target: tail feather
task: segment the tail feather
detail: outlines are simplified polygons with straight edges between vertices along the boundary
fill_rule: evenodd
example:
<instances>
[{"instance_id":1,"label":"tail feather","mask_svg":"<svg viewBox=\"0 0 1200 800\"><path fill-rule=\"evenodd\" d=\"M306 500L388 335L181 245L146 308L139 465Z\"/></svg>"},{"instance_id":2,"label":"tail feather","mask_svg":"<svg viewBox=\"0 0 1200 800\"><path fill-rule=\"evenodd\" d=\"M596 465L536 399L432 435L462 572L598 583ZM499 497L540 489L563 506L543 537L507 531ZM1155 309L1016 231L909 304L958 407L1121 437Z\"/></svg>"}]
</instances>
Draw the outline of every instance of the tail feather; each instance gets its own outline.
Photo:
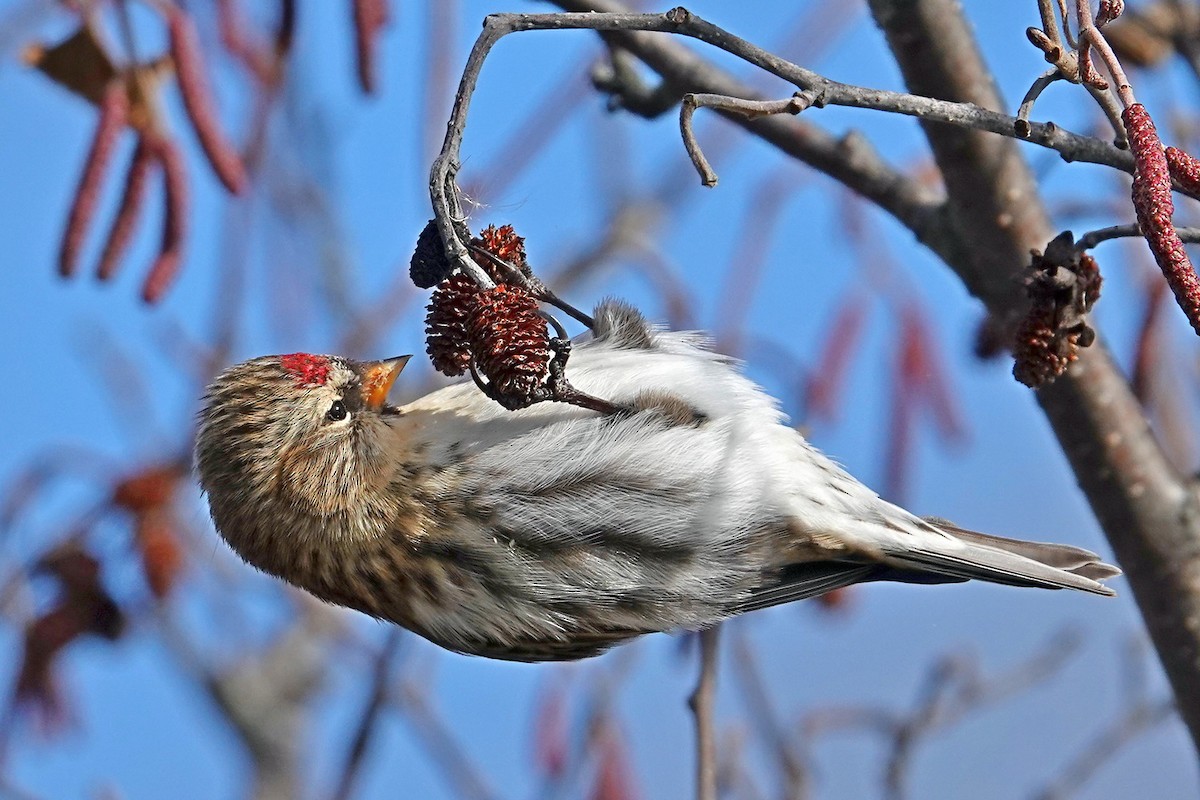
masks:
<instances>
[{"instance_id":1,"label":"tail feather","mask_svg":"<svg viewBox=\"0 0 1200 800\"><path fill-rule=\"evenodd\" d=\"M886 553L890 560L905 567L952 576L1018 586L1030 586L1055 589L1070 588L1108 596L1115 595L1114 591L1098 581L1120 574L1119 569L1100 560L1098 555L1073 546L1015 540L965 530L943 520L927 520L927 524L954 538L962 547L935 547L926 542L913 542L908 546Z\"/></svg>"},{"instance_id":2,"label":"tail feather","mask_svg":"<svg viewBox=\"0 0 1200 800\"><path fill-rule=\"evenodd\" d=\"M925 521L965 542L1002 549L1047 565L1098 581L1122 575L1122 571L1118 567L1103 562L1098 554L1083 548L1067 545L1019 540L971 531L957 526L945 520L926 517Z\"/></svg>"},{"instance_id":3,"label":"tail feather","mask_svg":"<svg viewBox=\"0 0 1200 800\"><path fill-rule=\"evenodd\" d=\"M1122 574L1119 568L1103 562L1097 554L1075 546L1010 539L963 529L943 519L929 518L921 520L896 509L905 516L902 524L894 517L883 524L893 535L875 535L869 548L863 547L856 556L842 551L839 560L792 562L764 570L762 584L729 610L733 613L742 613L812 597L855 583L886 581L933 584L977 580L1014 586L1059 589L1067 588L1108 596L1116 593L1100 581Z\"/></svg>"}]
</instances>

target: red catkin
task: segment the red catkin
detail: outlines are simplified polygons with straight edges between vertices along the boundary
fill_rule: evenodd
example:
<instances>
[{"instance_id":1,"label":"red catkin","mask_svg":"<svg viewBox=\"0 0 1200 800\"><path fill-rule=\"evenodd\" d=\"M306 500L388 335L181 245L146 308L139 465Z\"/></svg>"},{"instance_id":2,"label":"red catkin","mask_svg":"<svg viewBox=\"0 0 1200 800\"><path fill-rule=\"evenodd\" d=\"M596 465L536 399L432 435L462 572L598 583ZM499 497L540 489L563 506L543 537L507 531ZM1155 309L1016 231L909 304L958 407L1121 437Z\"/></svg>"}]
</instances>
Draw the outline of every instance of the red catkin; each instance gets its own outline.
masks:
<instances>
[{"instance_id":1,"label":"red catkin","mask_svg":"<svg viewBox=\"0 0 1200 800\"><path fill-rule=\"evenodd\" d=\"M182 247L186 232L188 196L186 171L181 153L175 141L161 139L153 142L154 153L163 170L165 203L164 208L162 238L159 253L152 265L143 284L142 293L143 300L148 303L157 302L173 280L178 270L182 254Z\"/></svg>"},{"instance_id":2,"label":"red catkin","mask_svg":"<svg viewBox=\"0 0 1200 800\"><path fill-rule=\"evenodd\" d=\"M966 435L966 428L950 387L949 380L937 350L937 344L923 318L922 313L918 308L911 306L904 309L901 325L904 348L902 366L918 398L926 407L943 440L949 441L962 440Z\"/></svg>"},{"instance_id":3,"label":"red catkin","mask_svg":"<svg viewBox=\"0 0 1200 800\"><path fill-rule=\"evenodd\" d=\"M481 231L479 237L480 245L491 254L519 269L526 275L531 275L524 244L524 238L517 235L511 223L498 227L491 225ZM487 271L492 278L498 282L504 282L508 276L499 274L500 270L490 259L476 258L477 263Z\"/></svg>"},{"instance_id":4,"label":"red catkin","mask_svg":"<svg viewBox=\"0 0 1200 800\"><path fill-rule=\"evenodd\" d=\"M274 83L276 66L274 58L269 50L252 41L244 33L245 21L235 4L235 0L216 0L216 8L217 22L220 40L225 49L242 63L248 71L264 86Z\"/></svg>"},{"instance_id":5,"label":"red catkin","mask_svg":"<svg viewBox=\"0 0 1200 800\"><path fill-rule=\"evenodd\" d=\"M1032 388L1036 388L1055 379L1063 373L1077 356L1076 346L1070 335L1060 337L1056 332L1053 306L1043 304L1034 306L1022 321L1015 335L1013 374L1017 381Z\"/></svg>"},{"instance_id":6,"label":"red catkin","mask_svg":"<svg viewBox=\"0 0 1200 800\"><path fill-rule=\"evenodd\" d=\"M1152 285L1147 289L1142 319L1138 329L1131 376L1131 387L1135 395L1141 403L1148 404L1150 400L1153 370L1162 360L1159 321L1166 306L1164 286L1155 280Z\"/></svg>"},{"instance_id":7,"label":"red catkin","mask_svg":"<svg viewBox=\"0 0 1200 800\"><path fill-rule=\"evenodd\" d=\"M1096 334L1087 321L1087 315L1098 300L1103 282L1098 265L1090 255L1077 251L1072 233L1066 230L1049 242L1044 253L1034 249L1024 280L1030 306L1016 330L1012 348L1014 357L1013 374L1018 381L1033 388L1055 380L1078 358L1078 349L1092 345Z\"/></svg>"},{"instance_id":8,"label":"red catkin","mask_svg":"<svg viewBox=\"0 0 1200 800\"><path fill-rule=\"evenodd\" d=\"M805 391L805 407L808 414L817 419L832 420L841 404L838 400L867 318L867 308L865 298L853 294L842 305L829 329L829 335Z\"/></svg>"},{"instance_id":9,"label":"red catkin","mask_svg":"<svg viewBox=\"0 0 1200 800\"><path fill-rule=\"evenodd\" d=\"M379 30L386 24L389 18L389 10L387 0L354 0L353 11L358 80L363 91L368 94L374 93L376 86L377 58L377 42Z\"/></svg>"},{"instance_id":10,"label":"red catkin","mask_svg":"<svg viewBox=\"0 0 1200 800\"><path fill-rule=\"evenodd\" d=\"M192 19L183 11L174 7L167 16L171 55L175 66L177 81L186 112L191 122L203 151L213 170L227 190L234 194L240 194L246 189L247 177L241 157L224 135L219 125L205 72L202 54Z\"/></svg>"},{"instance_id":11,"label":"red catkin","mask_svg":"<svg viewBox=\"0 0 1200 800\"><path fill-rule=\"evenodd\" d=\"M168 596L175 585L184 566L183 550L168 513L160 510L140 515L135 524L134 537L136 546L140 554L143 575L152 594L160 601Z\"/></svg>"},{"instance_id":12,"label":"red catkin","mask_svg":"<svg viewBox=\"0 0 1200 800\"><path fill-rule=\"evenodd\" d=\"M1128 133L1130 148L1135 160L1132 199L1140 229L1177 300L1194 329L1200 334L1200 280L1172 223L1173 207L1168 160L1149 114L1141 104L1134 104L1123 110L1122 117Z\"/></svg>"},{"instance_id":13,"label":"red catkin","mask_svg":"<svg viewBox=\"0 0 1200 800\"><path fill-rule=\"evenodd\" d=\"M1194 196L1200 195L1200 161L1186 152L1174 147L1167 147L1165 151L1168 167L1171 176L1185 192Z\"/></svg>"},{"instance_id":14,"label":"red catkin","mask_svg":"<svg viewBox=\"0 0 1200 800\"><path fill-rule=\"evenodd\" d=\"M144 202L147 180L151 171L156 166L156 159L152 149L140 138L127 169L124 188L117 212L112 222L97 268L96 275L101 280L108 280L115 275L140 217Z\"/></svg>"},{"instance_id":15,"label":"red catkin","mask_svg":"<svg viewBox=\"0 0 1200 800\"><path fill-rule=\"evenodd\" d=\"M107 86L99 108L99 118L71 207L61 244L58 265L60 276L69 277L74 273L78 256L90 222L94 214L102 182L116 142L128 119L129 107L128 97L124 84L119 81L113 81Z\"/></svg>"},{"instance_id":16,"label":"red catkin","mask_svg":"<svg viewBox=\"0 0 1200 800\"><path fill-rule=\"evenodd\" d=\"M458 273L443 281L433 293L429 302L426 320L427 351L435 369L448 376L462 375L469 369L471 358L470 340L468 326L479 292L478 286L466 276Z\"/></svg>"}]
</instances>

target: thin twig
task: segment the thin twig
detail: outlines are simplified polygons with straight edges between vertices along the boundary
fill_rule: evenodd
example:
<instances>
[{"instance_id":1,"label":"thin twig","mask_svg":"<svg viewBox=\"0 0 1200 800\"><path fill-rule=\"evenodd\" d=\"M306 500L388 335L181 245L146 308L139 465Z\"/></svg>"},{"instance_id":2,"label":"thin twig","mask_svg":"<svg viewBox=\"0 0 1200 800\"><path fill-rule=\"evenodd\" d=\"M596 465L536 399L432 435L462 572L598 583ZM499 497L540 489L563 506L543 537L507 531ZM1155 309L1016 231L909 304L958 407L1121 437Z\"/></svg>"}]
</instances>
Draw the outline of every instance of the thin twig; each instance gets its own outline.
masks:
<instances>
[{"instance_id":1,"label":"thin twig","mask_svg":"<svg viewBox=\"0 0 1200 800\"><path fill-rule=\"evenodd\" d=\"M697 107L709 107L731 114L736 114L749 119L778 114L798 114L813 104L816 98L811 92L799 92L789 98L781 100L751 100L709 93L688 93L683 96L680 109L680 129L685 148L701 178L702 185L709 187L716 186L718 179L695 137L691 120Z\"/></svg>"},{"instance_id":2,"label":"thin twig","mask_svg":"<svg viewBox=\"0 0 1200 800\"><path fill-rule=\"evenodd\" d=\"M1048 87L1054 83L1065 78L1060 68L1056 66L1036 78L1023 98L1018 110L1015 127L1018 136L1027 136L1030 129L1029 122L1029 117L1036 101L1044 91Z\"/></svg>"},{"instance_id":3,"label":"thin twig","mask_svg":"<svg viewBox=\"0 0 1200 800\"><path fill-rule=\"evenodd\" d=\"M1053 45L1061 48L1062 42L1059 31L1058 18L1056 14L1055 7L1051 4L1051 0L1037 0L1042 27L1039 33L1046 37L1048 42Z\"/></svg>"},{"instance_id":4,"label":"thin twig","mask_svg":"<svg viewBox=\"0 0 1200 800\"><path fill-rule=\"evenodd\" d=\"M781 796L790 800L799 800L807 795L808 770L802 754L793 745L789 732L778 716L775 705L768 695L766 687L757 665L754 651L740 628L734 627L733 667L756 731L773 754L782 774L783 784Z\"/></svg>"},{"instance_id":5,"label":"thin twig","mask_svg":"<svg viewBox=\"0 0 1200 800\"><path fill-rule=\"evenodd\" d=\"M1094 22L1089 0L1076 0L1076 11L1079 29L1079 45L1081 72L1080 78L1087 83L1087 76L1083 74L1089 48L1095 49L1115 83L1114 90L1122 103L1126 108L1138 102L1127 77L1119 60L1104 36Z\"/></svg>"},{"instance_id":6,"label":"thin twig","mask_svg":"<svg viewBox=\"0 0 1200 800\"><path fill-rule=\"evenodd\" d=\"M412 681L405 681L393 694L394 701L416 734L417 738L454 788L454 795L474 800L488 800L496 796L484 781L477 767L467 754L456 737L437 713L430 707L426 693Z\"/></svg>"},{"instance_id":7,"label":"thin twig","mask_svg":"<svg viewBox=\"0 0 1200 800\"><path fill-rule=\"evenodd\" d=\"M556 294L537 277L526 274L513 264L497 256L485 248L469 242L467 246L471 253L480 258L484 258L499 269L509 283L526 287L537 299L555 306L590 329L594 327L594 320L591 316L564 300Z\"/></svg>"},{"instance_id":8,"label":"thin twig","mask_svg":"<svg viewBox=\"0 0 1200 800\"><path fill-rule=\"evenodd\" d=\"M1086 232L1076 241L1076 247L1080 252L1091 249L1103 242L1120 238L1141 237L1142 233L1140 227L1137 223L1120 224ZM1174 229L1184 243L1200 243L1200 227L1181 227Z\"/></svg>"},{"instance_id":9,"label":"thin twig","mask_svg":"<svg viewBox=\"0 0 1200 800\"><path fill-rule=\"evenodd\" d=\"M992 678L980 676L975 661L958 656L945 656L937 660L928 671L914 707L906 713L870 706L833 707L810 712L803 722L803 742L809 746L819 735L854 730L870 731L884 738L889 746L884 776L885 796L896 799L907 795L907 778L916 748L933 733L956 725L970 714L1037 686L1055 675L1079 649L1080 639L1077 633L1069 629L1050 637L1045 647L1011 670Z\"/></svg>"},{"instance_id":10,"label":"thin twig","mask_svg":"<svg viewBox=\"0 0 1200 800\"><path fill-rule=\"evenodd\" d=\"M1152 702L1145 701L1130 708L1110 725L1103 730L1063 769L1061 773L1035 796L1036 800L1064 800L1079 793L1101 768L1109 764L1120 750L1141 735L1164 723L1175 715L1175 703L1171 697Z\"/></svg>"},{"instance_id":11,"label":"thin twig","mask_svg":"<svg viewBox=\"0 0 1200 800\"><path fill-rule=\"evenodd\" d=\"M699 632L699 677L695 688L689 699L689 705L695 719L696 737L696 800L717 800L717 769L718 765L714 716L719 656L719 643L720 625Z\"/></svg>"},{"instance_id":12,"label":"thin twig","mask_svg":"<svg viewBox=\"0 0 1200 800\"><path fill-rule=\"evenodd\" d=\"M402 640L402 628L392 627L376 659L372 680L371 690L352 739L335 789L331 795L332 800L348 800L353 790L371 739L378 728L377 723L386 704L391 671Z\"/></svg>"},{"instance_id":13,"label":"thin twig","mask_svg":"<svg viewBox=\"0 0 1200 800\"><path fill-rule=\"evenodd\" d=\"M692 37L726 51L813 94L814 104L847 106L891 112L1012 137L1017 137L1016 118L968 103L960 103L850 85L831 80L770 53L680 8L664 14L611 13L499 14L488 16L465 64L441 151L431 167L430 192L434 213L450 262L486 289L493 282L472 260L454 227L465 217L455 179L460 167L460 155L470 101L486 58L499 39L511 33L538 30L580 29L629 32L658 31ZM1023 139L1057 151L1066 160L1104 164L1132 173L1134 163L1129 153L1099 139L1066 131L1051 123L1030 123Z\"/></svg>"}]
</instances>

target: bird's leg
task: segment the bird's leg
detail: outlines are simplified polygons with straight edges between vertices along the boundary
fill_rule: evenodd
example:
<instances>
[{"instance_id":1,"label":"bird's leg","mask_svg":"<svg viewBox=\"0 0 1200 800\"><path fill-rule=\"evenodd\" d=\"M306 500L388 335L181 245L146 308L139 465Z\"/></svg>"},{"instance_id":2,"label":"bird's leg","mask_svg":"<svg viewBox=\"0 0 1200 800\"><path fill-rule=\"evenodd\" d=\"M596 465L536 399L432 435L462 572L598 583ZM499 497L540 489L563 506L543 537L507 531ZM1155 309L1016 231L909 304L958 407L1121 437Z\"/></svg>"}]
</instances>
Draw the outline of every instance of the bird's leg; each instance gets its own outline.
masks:
<instances>
[{"instance_id":1,"label":"bird's leg","mask_svg":"<svg viewBox=\"0 0 1200 800\"><path fill-rule=\"evenodd\" d=\"M635 408L615 404L581 391L572 386L566 376L566 366L570 356L572 345L562 325L550 314L539 312L554 329L557 335L550 338L548 344L552 356L549 362L545 381L531 392L511 393L503 392L492 381L485 381L479 372L473 356L469 363L471 376L478 388L488 397L509 410L518 410L540 402L553 401L577 406L609 415L634 413Z\"/></svg>"},{"instance_id":2,"label":"bird's leg","mask_svg":"<svg viewBox=\"0 0 1200 800\"><path fill-rule=\"evenodd\" d=\"M549 365L549 373L546 385L550 393L548 399L589 409L608 415L627 413L629 409L583 392L573 387L565 375L565 369L571 350L571 341L563 336L557 336L550 339L549 346L554 354ZM551 324L561 329L550 316Z\"/></svg>"}]
</instances>

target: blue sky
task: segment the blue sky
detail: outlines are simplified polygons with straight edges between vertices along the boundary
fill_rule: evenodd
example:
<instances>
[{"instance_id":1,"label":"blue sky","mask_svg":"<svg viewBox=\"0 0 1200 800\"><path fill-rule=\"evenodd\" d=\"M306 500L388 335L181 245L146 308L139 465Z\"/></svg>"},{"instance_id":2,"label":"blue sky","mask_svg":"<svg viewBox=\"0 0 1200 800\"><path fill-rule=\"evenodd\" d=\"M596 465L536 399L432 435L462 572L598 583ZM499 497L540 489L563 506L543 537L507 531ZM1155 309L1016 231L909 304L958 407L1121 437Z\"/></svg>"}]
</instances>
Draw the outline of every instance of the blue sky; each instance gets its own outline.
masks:
<instances>
[{"instance_id":1,"label":"blue sky","mask_svg":"<svg viewBox=\"0 0 1200 800\"><path fill-rule=\"evenodd\" d=\"M1 422L0 487L42 451L65 442L100 451L129 470L184 442L200 389L183 358L160 344L172 329L205 343L216 311L232 304L244 320L232 356L335 348L346 323L338 304L366 305L392 285L428 215L422 80L427 25L422 6L403 3L382 44L381 95L366 100L354 86L348 23L340 4L302 3L294 67L271 129L271 175L249 199L230 203L209 176L171 97L173 120L188 146L195 210L182 277L159 308L143 307L136 294L158 232L154 211L122 276L111 286L59 280L53 271L58 239L95 113L13 59L25 40L63 36L65 18L50 12L16 28L17 14L34 3L0 2L0 148L0 211L8 244L0 304L0 358L13 369L8 413ZM1050 779L1102 724L1121 712L1119 650L1140 628L1133 601L1118 581L1118 600L975 585L927 588L875 586L860 590L849 613L834 617L804 605L756 614L738 624L757 646L780 718L796 721L809 709L852 702L907 708L932 660L946 651L972 652L988 672L1015 665L1068 625L1082 632L1082 651L1053 679L932 739L914 762L914 795L1001 798L1027 795ZM956 447L943 446L927 419L917 429L906 506L991 533L1064 541L1110 553L1029 391L1012 381L1005 363L980 364L970 353L980 309L948 271L880 213L866 218L895 265L887 283L928 311L969 435ZM650 121L605 113L602 100L585 92L563 108L564 128L503 195L489 196L486 176L537 101L599 51L585 33L537 33L506 39L486 66L468 128L463 183L484 176L475 226L511 221L526 238L533 263L551 270L590 244L616 197L652 195L664 175L687 169L674 115ZM83 797L108 784L131 797L237 797L246 779L242 756L219 720L144 624L117 645L88 642L71 649L61 668L79 725L61 737L45 741L20 728L8 757L8 776L40 797ZM812 365L840 302L853 290L879 290L844 237L837 186L739 134L736 147L715 162L720 186L705 190L693 178L672 182L661 224L647 227L653 247L688 287L701 327L714 327L732 273L744 256L739 239L753 197L766 180L789 180L748 327ZM505 796L529 796L535 787L528 742L534 701L558 668L501 664L445 654L412 640L408 657L433 666L432 697L491 782ZM693 672L672 638L657 636L639 644L617 702L644 797L678 796L690 780L691 731L684 703ZM877 299L836 420L809 428L810 438L872 486L882 481L895 316ZM1081 797L1192 797L1198 791L1194 755L1182 726L1172 721L1140 739L1107 765ZM1012 105L1045 64L1022 34L1036 19L1035 4L973 3L967 7ZM350 653L322 691L308 739L313 794L323 793L366 689L366 664ZM375 742L361 788L363 797L451 797L404 723L390 717ZM882 764L878 742L863 735L831 738L816 749L816 797L872 796ZM878 34L863 10L811 66L850 83L901 88ZM58 484L0 543L0 566L28 563L97 492L91 484ZM1123 364L1129 362L1139 274L1113 244L1100 254L1107 281L1097 317ZM912 166L926 155L915 124L865 112L828 109L805 113L834 133L858 127L895 163ZM1026 152L1047 182L1051 205L1108 198L1116 182L1100 168L1067 164L1031 147ZM660 318L666 309L631 263L621 262L571 290L570 299L584 307L609 294L627 296ZM691 9L766 47L781 47L775 4L696 3ZM278 629L286 607L273 583L246 570L238 604L262 637ZM121 560L127 529L110 523L93 534L99 551L113 555L105 578L121 598L138 598L135 570ZM114 414L101 333L137 363L144 387L121 384L137 410ZM1076 88L1054 86L1035 114L1080 129L1095 121ZM420 351L420 296L379 339L377 356ZM238 73L225 63L214 76L224 119L244 121L248 98ZM452 58L455 77L484 13L515 7L465 1ZM1196 86L1173 74L1142 96L1156 114L1196 95ZM210 570L240 569L212 533L187 580L211 587ZM185 598L177 608L203 640L220 643L225 620ZM752 374L776 393L789 389L753 344L742 353ZM230 297L218 277L245 249L245 298ZM719 700L723 720L734 726L745 712L728 674ZM581 686L608 668L608 657L565 670ZM279 211L313 186L328 201L285 216ZM1132 219L1124 214L1069 219L1077 231ZM351 618L362 638L381 642L383 626ZM190 497L182 513L204 531L205 510ZM0 627L0 652L16 653L18 632ZM1179 353L1194 352L1182 325L1172 325ZM0 681L9 681L16 655L0 661ZM1152 659L1151 692L1166 690ZM722 124L703 120L702 142Z\"/></svg>"}]
</instances>

